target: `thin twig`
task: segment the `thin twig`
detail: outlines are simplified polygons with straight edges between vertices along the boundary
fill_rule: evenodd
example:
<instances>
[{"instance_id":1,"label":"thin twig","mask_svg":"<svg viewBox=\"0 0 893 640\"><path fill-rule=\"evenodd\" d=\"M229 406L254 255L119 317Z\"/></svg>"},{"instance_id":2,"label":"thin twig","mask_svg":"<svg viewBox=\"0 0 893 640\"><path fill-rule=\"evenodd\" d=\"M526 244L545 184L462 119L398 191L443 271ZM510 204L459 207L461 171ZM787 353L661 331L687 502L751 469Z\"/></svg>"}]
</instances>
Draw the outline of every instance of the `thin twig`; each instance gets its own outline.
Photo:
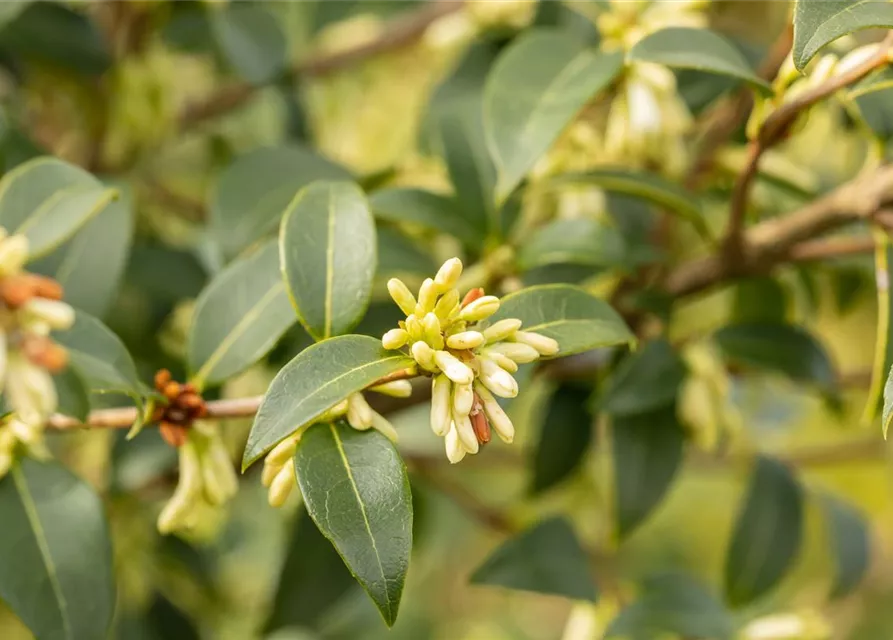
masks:
<instances>
[{"instance_id":1,"label":"thin twig","mask_svg":"<svg viewBox=\"0 0 893 640\"><path fill-rule=\"evenodd\" d=\"M816 239L800 243L791 248L786 257L787 262L810 262L873 253L875 244L873 239L869 236L858 236L856 237L837 237Z\"/></svg>"}]
</instances>

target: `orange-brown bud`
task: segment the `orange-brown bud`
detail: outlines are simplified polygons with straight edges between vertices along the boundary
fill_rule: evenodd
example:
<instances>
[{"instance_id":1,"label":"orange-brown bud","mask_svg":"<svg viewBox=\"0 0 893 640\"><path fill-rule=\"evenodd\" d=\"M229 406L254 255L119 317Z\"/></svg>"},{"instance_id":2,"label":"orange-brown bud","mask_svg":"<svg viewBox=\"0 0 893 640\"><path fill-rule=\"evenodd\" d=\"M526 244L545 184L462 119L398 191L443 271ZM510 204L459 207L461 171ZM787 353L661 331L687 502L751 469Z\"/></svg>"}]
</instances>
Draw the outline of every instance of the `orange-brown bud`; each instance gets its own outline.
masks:
<instances>
[{"instance_id":1,"label":"orange-brown bud","mask_svg":"<svg viewBox=\"0 0 893 640\"><path fill-rule=\"evenodd\" d=\"M468 291L460 303L460 307L464 307L463 308L472 302L484 296L485 293L483 288L478 287Z\"/></svg>"},{"instance_id":2,"label":"orange-brown bud","mask_svg":"<svg viewBox=\"0 0 893 640\"><path fill-rule=\"evenodd\" d=\"M26 274L25 276L30 280L34 296L52 300L62 300L63 296L63 289L60 283L53 279L48 277L36 274Z\"/></svg>"},{"instance_id":3,"label":"orange-brown bud","mask_svg":"<svg viewBox=\"0 0 893 640\"><path fill-rule=\"evenodd\" d=\"M162 392L170 401L174 401L180 394L181 390L180 384L175 381L169 381L163 386Z\"/></svg>"},{"instance_id":4,"label":"orange-brown bud","mask_svg":"<svg viewBox=\"0 0 893 640\"><path fill-rule=\"evenodd\" d=\"M154 383L156 390L163 393L166 386L171 380L172 377L170 371L166 369L161 369L157 371L154 377Z\"/></svg>"},{"instance_id":5,"label":"orange-brown bud","mask_svg":"<svg viewBox=\"0 0 893 640\"><path fill-rule=\"evenodd\" d=\"M35 294L34 287L27 275L18 275L4 278L0 283L0 297L7 306L11 308L19 308L31 299Z\"/></svg>"},{"instance_id":6,"label":"orange-brown bud","mask_svg":"<svg viewBox=\"0 0 893 640\"><path fill-rule=\"evenodd\" d=\"M204 404L202 398L193 392L185 392L179 396L177 404L187 409L193 410L198 408Z\"/></svg>"},{"instance_id":7,"label":"orange-brown bud","mask_svg":"<svg viewBox=\"0 0 893 640\"><path fill-rule=\"evenodd\" d=\"M63 347L53 342L50 338L43 336L26 335L21 342L21 349L26 358L34 364L47 370L52 373L58 373L65 369L68 363L68 353Z\"/></svg>"},{"instance_id":8,"label":"orange-brown bud","mask_svg":"<svg viewBox=\"0 0 893 640\"><path fill-rule=\"evenodd\" d=\"M159 430L162 437L171 447L179 447L186 443L188 433L186 428L166 421L162 421Z\"/></svg>"},{"instance_id":9,"label":"orange-brown bud","mask_svg":"<svg viewBox=\"0 0 893 640\"><path fill-rule=\"evenodd\" d=\"M473 411L469 416L476 436L479 444L487 444L491 439L491 429L485 413L481 410Z\"/></svg>"},{"instance_id":10,"label":"orange-brown bud","mask_svg":"<svg viewBox=\"0 0 893 640\"><path fill-rule=\"evenodd\" d=\"M188 382L181 386L181 392L184 393L197 394L198 391L194 383Z\"/></svg>"}]
</instances>

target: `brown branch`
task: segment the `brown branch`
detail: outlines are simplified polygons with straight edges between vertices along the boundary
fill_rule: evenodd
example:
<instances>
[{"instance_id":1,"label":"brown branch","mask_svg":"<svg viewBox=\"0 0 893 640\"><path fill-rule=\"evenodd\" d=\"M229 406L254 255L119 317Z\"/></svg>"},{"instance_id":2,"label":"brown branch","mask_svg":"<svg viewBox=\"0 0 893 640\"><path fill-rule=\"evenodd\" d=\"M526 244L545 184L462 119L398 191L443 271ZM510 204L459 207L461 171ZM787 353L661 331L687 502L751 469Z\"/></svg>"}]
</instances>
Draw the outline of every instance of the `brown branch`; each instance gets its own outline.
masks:
<instances>
[{"instance_id":1,"label":"brown branch","mask_svg":"<svg viewBox=\"0 0 893 640\"><path fill-rule=\"evenodd\" d=\"M875 244L874 240L869 236L857 236L855 237L838 237L817 239L803 242L792 247L786 256L786 260L792 262L811 262L849 256L860 255L873 252Z\"/></svg>"},{"instance_id":2,"label":"brown branch","mask_svg":"<svg viewBox=\"0 0 893 640\"><path fill-rule=\"evenodd\" d=\"M399 17L385 27L380 37L350 49L316 56L301 62L286 71L285 76L291 78L302 76L322 76L352 65L376 55L404 47L419 39L433 22L440 18L456 12L462 8L464 0L436 0L416 12ZM185 128L226 113L244 104L263 87L240 81L224 86L200 102L187 106L179 118L180 126Z\"/></svg>"}]
</instances>

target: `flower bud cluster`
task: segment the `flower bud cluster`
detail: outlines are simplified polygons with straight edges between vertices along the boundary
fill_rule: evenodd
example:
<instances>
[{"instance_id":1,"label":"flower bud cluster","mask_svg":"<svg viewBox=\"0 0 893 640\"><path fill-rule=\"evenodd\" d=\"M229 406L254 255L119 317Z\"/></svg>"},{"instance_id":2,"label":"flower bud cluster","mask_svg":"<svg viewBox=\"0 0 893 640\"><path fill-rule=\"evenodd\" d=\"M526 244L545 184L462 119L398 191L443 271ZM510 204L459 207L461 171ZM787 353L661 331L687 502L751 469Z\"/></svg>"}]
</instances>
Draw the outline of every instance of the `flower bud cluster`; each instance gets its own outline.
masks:
<instances>
[{"instance_id":1,"label":"flower bud cluster","mask_svg":"<svg viewBox=\"0 0 893 640\"><path fill-rule=\"evenodd\" d=\"M492 428L503 441L510 443L514 436L514 426L494 397L513 398L518 394L518 384L513 376L519 364L532 362L542 356L555 355L560 347L555 340L539 334L521 331L521 320L506 319L490 324L486 321L500 308L498 297L485 295L483 289L472 289L462 299L455 286L462 271L462 263L457 257L444 263L435 277L424 280L416 298L399 278L388 281L388 292L407 317L398 327L383 334L382 343L386 349L407 349L421 369L432 377L431 427L436 435L444 437L447 457L455 464L467 455L477 453L481 444L489 442Z\"/></svg>"}]
</instances>

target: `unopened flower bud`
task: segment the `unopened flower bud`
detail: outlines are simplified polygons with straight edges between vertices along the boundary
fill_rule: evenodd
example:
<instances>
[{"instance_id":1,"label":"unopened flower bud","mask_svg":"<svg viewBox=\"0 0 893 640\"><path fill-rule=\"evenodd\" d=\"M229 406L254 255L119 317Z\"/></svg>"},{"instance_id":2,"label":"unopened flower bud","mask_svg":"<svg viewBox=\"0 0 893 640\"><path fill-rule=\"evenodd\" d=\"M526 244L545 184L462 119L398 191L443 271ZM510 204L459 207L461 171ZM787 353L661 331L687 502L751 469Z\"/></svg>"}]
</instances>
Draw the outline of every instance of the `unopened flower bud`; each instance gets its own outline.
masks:
<instances>
[{"instance_id":1,"label":"unopened flower bud","mask_svg":"<svg viewBox=\"0 0 893 640\"><path fill-rule=\"evenodd\" d=\"M412 383L408 380L396 380L372 387L368 390L381 394L399 398L409 398L412 394Z\"/></svg>"},{"instance_id":2,"label":"unopened flower bud","mask_svg":"<svg viewBox=\"0 0 893 640\"><path fill-rule=\"evenodd\" d=\"M295 468L294 464L287 464L278 472L270 485L268 493L268 502L271 507L275 508L279 508L285 503L296 484Z\"/></svg>"},{"instance_id":3,"label":"unopened flower bud","mask_svg":"<svg viewBox=\"0 0 893 640\"><path fill-rule=\"evenodd\" d=\"M499 353L520 364L532 362L538 359L540 355L538 351L529 345L518 342L501 342L492 345L487 349L488 353Z\"/></svg>"},{"instance_id":4,"label":"unopened flower bud","mask_svg":"<svg viewBox=\"0 0 893 640\"><path fill-rule=\"evenodd\" d=\"M382 338L382 344L385 349L392 350L399 349L405 345L409 338L408 332L402 329L396 328L386 332Z\"/></svg>"},{"instance_id":5,"label":"unopened flower bud","mask_svg":"<svg viewBox=\"0 0 893 640\"><path fill-rule=\"evenodd\" d=\"M518 331L514 335L513 339L519 343L525 344L533 348L543 356L552 356L558 353L559 349L559 345L557 341L541 334L529 332Z\"/></svg>"},{"instance_id":6,"label":"unopened flower bud","mask_svg":"<svg viewBox=\"0 0 893 640\"><path fill-rule=\"evenodd\" d=\"M45 321L55 330L67 330L72 326L75 320L75 313L73 308L65 302L40 298L31 298L23 307L24 311L32 316Z\"/></svg>"},{"instance_id":7,"label":"unopened flower bud","mask_svg":"<svg viewBox=\"0 0 893 640\"><path fill-rule=\"evenodd\" d=\"M436 350L444 348L444 342L440 322L437 317L433 312L429 312L423 317L422 324L425 341Z\"/></svg>"},{"instance_id":8,"label":"unopened flower bud","mask_svg":"<svg viewBox=\"0 0 893 640\"><path fill-rule=\"evenodd\" d=\"M443 263L438 271L433 281L439 286L441 291L448 289L454 286L461 275L463 267L461 260L457 258L452 258Z\"/></svg>"},{"instance_id":9,"label":"unopened flower bud","mask_svg":"<svg viewBox=\"0 0 893 640\"><path fill-rule=\"evenodd\" d=\"M488 344L504 340L514 334L522 326L522 321L518 319L502 319L487 328L482 332Z\"/></svg>"},{"instance_id":10,"label":"unopened flower bud","mask_svg":"<svg viewBox=\"0 0 893 640\"><path fill-rule=\"evenodd\" d=\"M470 419L468 414L459 415L455 412L453 414L453 422L459 439L463 447L467 453L476 454L479 450L479 443Z\"/></svg>"},{"instance_id":11,"label":"unopened flower bud","mask_svg":"<svg viewBox=\"0 0 893 640\"><path fill-rule=\"evenodd\" d=\"M29 446L34 446L38 445L42 438L43 433L43 429L36 424L25 422L14 417L9 423L9 430L15 437L15 439Z\"/></svg>"},{"instance_id":12,"label":"unopened flower bud","mask_svg":"<svg viewBox=\"0 0 893 640\"><path fill-rule=\"evenodd\" d=\"M471 410L473 402L473 394L472 385L468 384L454 384L452 392L452 403L453 411L460 415L467 415Z\"/></svg>"},{"instance_id":13,"label":"unopened flower bud","mask_svg":"<svg viewBox=\"0 0 893 640\"><path fill-rule=\"evenodd\" d=\"M431 427L436 436L442 436L446 435L450 428L451 418L451 390L452 382L444 375L442 374L434 377L432 384L431 419Z\"/></svg>"},{"instance_id":14,"label":"unopened flower bud","mask_svg":"<svg viewBox=\"0 0 893 640\"><path fill-rule=\"evenodd\" d=\"M472 289L468 291L462 299L460 305L463 308L478 299L484 296L484 289L480 287Z\"/></svg>"},{"instance_id":15,"label":"unopened flower bud","mask_svg":"<svg viewBox=\"0 0 893 640\"><path fill-rule=\"evenodd\" d=\"M446 342L448 347L459 350L469 349L473 349L483 344L485 340L484 335L477 331L465 331L448 337Z\"/></svg>"},{"instance_id":16,"label":"unopened flower bud","mask_svg":"<svg viewBox=\"0 0 893 640\"><path fill-rule=\"evenodd\" d=\"M340 418L346 414L348 409L348 400L346 399L341 401L325 412L318 417L317 422L330 422L339 418Z\"/></svg>"},{"instance_id":17,"label":"unopened flower bud","mask_svg":"<svg viewBox=\"0 0 893 640\"><path fill-rule=\"evenodd\" d=\"M4 276L18 273L22 268L27 260L29 252L29 243L27 237L23 235L13 235L0 242L0 276Z\"/></svg>"},{"instance_id":18,"label":"unopened flower bud","mask_svg":"<svg viewBox=\"0 0 893 640\"><path fill-rule=\"evenodd\" d=\"M286 438L280 442L266 454L265 463L277 466L281 466L293 458L299 438L298 434L295 434Z\"/></svg>"},{"instance_id":19,"label":"unopened flower bud","mask_svg":"<svg viewBox=\"0 0 893 640\"><path fill-rule=\"evenodd\" d=\"M455 289L449 289L438 301L435 306L434 312L440 320L445 320L450 317L451 314L458 309L459 301L459 292Z\"/></svg>"},{"instance_id":20,"label":"unopened flower bud","mask_svg":"<svg viewBox=\"0 0 893 640\"><path fill-rule=\"evenodd\" d=\"M508 416L491 393L482 384L476 383L475 390L483 405L483 409L486 414L492 428L505 443L512 443L514 436L514 428L513 424Z\"/></svg>"},{"instance_id":21,"label":"unopened flower bud","mask_svg":"<svg viewBox=\"0 0 893 640\"><path fill-rule=\"evenodd\" d=\"M459 438L455 425L451 425L450 428L445 437L445 449L448 460L453 464L460 462L465 457L466 452Z\"/></svg>"},{"instance_id":22,"label":"unopened flower bud","mask_svg":"<svg viewBox=\"0 0 893 640\"><path fill-rule=\"evenodd\" d=\"M416 342L414 341L424 340L424 329L420 319L414 315L409 315L404 323L409 337L409 341Z\"/></svg>"},{"instance_id":23,"label":"unopened flower bud","mask_svg":"<svg viewBox=\"0 0 893 640\"><path fill-rule=\"evenodd\" d=\"M0 479L6 476L10 469L12 465L13 461L13 454L9 451L0 451Z\"/></svg>"},{"instance_id":24,"label":"unopened flower bud","mask_svg":"<svg viewBox=\"0 0 893 640\"><path fill-rule=\"evenodd\" d=\"M397 432L391 423L383 416L373 410L372 413L372 424L373 428L380 432L392 442L396 443L398 439L398 435Z\"/></svg>"},{"instance_id":25,"label":"unopened flower bud","mask_svg":"<svg viewBox=\"0 0 893 640\"><path fill-rule=\"evenodd\" d=\"M494 296L484 296L477 299L461 309L458 318L470 322L476 322L487 318L495 313L499 308L500 303L498 298Z\"/></svg>"},{"instance_id":26,"label":"unopened flower bud","mask_svg":"<svg viewBox=\"0 0 893 640\"><path fill-rule=\"evenodd\" d=\"M430 371L436 371L438 367L435 358L435 351L426 343L422 341L418 341L412 344L411 352L413 357L420 366Z\"/></svg>"},{"instance_id":27,"label":"unopened flower bud","mask_svg":"<svg viewBox=\"0 0 893 640\"><path fill-rule=\"evenodd\" d=\"M276 476L282 468L282 464L271 463L268 459L265 463L262 471L261 482L264 487L269 487Z\"/></svg>"},{"instance_id":28,"label":"unopened flower bud","mask_svg":"<svg viewBox=\"0 0 893 640\"><path fill-rule=\"evenodd\" d=\"M388 281L387 286L389 293L394 301L407 316L413 315L416 306L416 300L406 285L402 281L397 278L393 278Z\"/></svg>"},{"instance_id":29,"label":"unopened flower bud","mask_svg":"<svg viewBox=\"0 0 893 640\"><path fill-rule=\"evenodd\" d=\"M50 375L43 369L31 363L19 353L9 356L8 363L8 373L6 383L7 398L12 409L16 411L23 420L30 423L41 423L55 410L57 403L57 397L54 383Z\"/></svg>"},{"instance_id":30,"label":"unopened flower bud","mask_svg":"<svg viewBox=\"0 0 893 640\"><path fill-rule=\"evenodd\" d=\"M516 381L508 372L504 370L491 360L486 358L479 358L481 369L480 380L488 389L498 396L506 398L513 398L517 396L518 392L518 386Z\"/></svg>"},{"instance_id":31,"label":"unopened flower bud","mask_svg":"<svg viewBox=\"0 0 893 640\"><path fill-rule=\"evenodd\" d=\"M372 427L373 411L361 393L355 393L350 395L348 399L347 422L354 428L360 430L366 430Z\"/></svg>"},{"instance_id":32,"label":"unopened flower bud","mask_svg":"<svg viewBox=\"0 0 893 640\"><path fill-rule=\"evenodd\" d=\"M187 528L191 523L190 512L194 511L195 502L202 492L201 467L197 451L193 442L189 441L179 448L179 481L172 497L162 511L157 522L159 533L166 534L181 528Z\"/></svg>"},{"instance_id":33,"label":"unopened flower bud","mask_svg":"<svg viewBox=\"0 0 893 640\"><path fill-rule=\"evenodd\" d=\"M433 279L426 278L420 288L418 303L415 308L416 315L423 316L428 313L433 311L437 301L438 293L438 288Z\"/></svg>"},{"instance_id":34,"label":"unopened flower bud","mask_svg":"<svg viewBox=\"0 0 893 640\"><path fill-rule=\"evenodd\" d=\"M500 367L510 373L515 373L518 369L518 364L513 360L512 360L501 353L490 350L492 349L487 349L480 353L484 357L491 359Z\"/></svg>"},{"instance_id":35,"label":"unopened flower bud","mask_svg":"<svg viewBox=\"0 0 893 640\"><path fill-rule=\"evenodd\" d=\"M445 351L436 351L434 354L434 359L437 366L442 370L444 374L454 382L458 384L471 384L474 378L473 371L466 365L451 354Z\"/></svg>"},{"instance_id":36,"label":"unopened flower bud","mask_svg":"<svg viewBox=\"0 0 893 640\"><path fill-rule=\"evenodd\" d=\"M491 441L491 430L489 422L486 415L481 406L472 411L469 415L477 439L480 444L485 444Z\"/></svg>"}]
</instances>

